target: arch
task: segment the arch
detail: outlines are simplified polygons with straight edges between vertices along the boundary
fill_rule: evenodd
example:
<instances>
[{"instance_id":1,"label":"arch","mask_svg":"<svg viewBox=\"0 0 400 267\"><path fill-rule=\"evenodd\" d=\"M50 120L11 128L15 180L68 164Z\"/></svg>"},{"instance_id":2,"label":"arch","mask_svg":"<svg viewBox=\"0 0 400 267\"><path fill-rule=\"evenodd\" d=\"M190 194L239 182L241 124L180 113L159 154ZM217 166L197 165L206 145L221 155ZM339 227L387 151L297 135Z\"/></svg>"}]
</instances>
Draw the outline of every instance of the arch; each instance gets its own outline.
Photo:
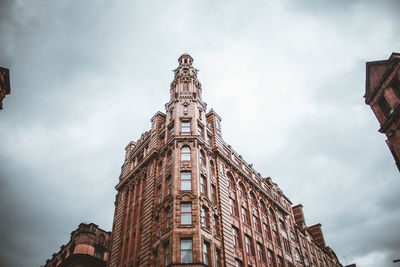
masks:
<instances>
[{"instance_id":1,"label":"arch","mask_svg":"<svg viewBox=\"0 0 400 267\"><path fill-rule=\"evenodd\" d=\"M250 204L251 204L255 207L257 208L258 207L257 202L257 198L254 192L252 190L249 194L249 198Z\"/></svg>"},{"instance_id":2,"label":"arch","mask_svg":"<svg viewBox=\"0 0 400 267\"><path fill-rule=\"evenodd\" d=\"M261 213L266 217L268 217L268 213L266 203L264 202L265 201L261 199L260 201Z\"/></svg>"},{"instance_id":3,"label":"arch","mask_svg":"<svg viewBox=\"0 0 400 267\"><path fill-rule=\"evenodd\" d=\"M189 146L185 145L186 146L182 146L181 151L181 160L184 161L189 161L191 158L191 150Z\"/></svg>"},{"instance_id":4,"label":"arch","mask_svg":"<svg viewBox=\"0 0 400 267\"><path fill-rule=\"evenodd\" d=\"M162 173L162 164L163 164L162 160L160 160L158 166L158 175L161 175Z\"/></svg>"},{"instance_id":5,"label":"arch","mask_svg":"<svg viewBox=\"0 0 400 267\"><path fill-rule=\"evenodd\" d=\"M242 182L239 182L238 188L238 192L241 197L245 198L246 196L246 189Z\"/></svg>"},{"instance_id":6,"label":"arch","mask_svg":"<svg viewBox=\"0 0 400 267\"><path fill-rule=\"evenodd\" d=\"M272 208L269 208L270 217L272 221L276 224L276 218L275 213Z\"/></svg>"}]
</instances>

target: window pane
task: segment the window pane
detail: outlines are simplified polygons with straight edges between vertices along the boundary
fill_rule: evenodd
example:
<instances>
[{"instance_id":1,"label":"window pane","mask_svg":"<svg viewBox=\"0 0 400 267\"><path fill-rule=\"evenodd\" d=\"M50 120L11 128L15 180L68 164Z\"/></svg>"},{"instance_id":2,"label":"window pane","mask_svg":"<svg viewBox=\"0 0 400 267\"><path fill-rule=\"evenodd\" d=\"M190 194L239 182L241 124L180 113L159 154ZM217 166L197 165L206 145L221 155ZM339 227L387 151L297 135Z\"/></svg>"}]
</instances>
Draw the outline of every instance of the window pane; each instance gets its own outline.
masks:
<instances>
[{"instance_id":1,"label":"window pane","mask_svg":"<svg viewBox=\"0 0 400 267\"><path fill-rule=\"evenodd\" d=\"M181 262L184 263L191 263L192 261L192 251L181 251Z\"/></svg>"},{"instance_id":2,"label":"window pane","mask_svg":"<svg viewBox=\"0 0 400 267\"><path fill-rule=\"evenodd\" d=\"M191 190L191 181L182 181L181 188L181 190Z\"/></svg>"},{"instance_id":3,"label":"window pane","mask_svg":"<svg viewBox=\"0 0 400 267\"><path fill-rule=\"evenodd\" d=\"M181 211L184 212L191 212L191 204L189 203L183 203L185 204L181 204Z\"/></svg>"}]
</instances>

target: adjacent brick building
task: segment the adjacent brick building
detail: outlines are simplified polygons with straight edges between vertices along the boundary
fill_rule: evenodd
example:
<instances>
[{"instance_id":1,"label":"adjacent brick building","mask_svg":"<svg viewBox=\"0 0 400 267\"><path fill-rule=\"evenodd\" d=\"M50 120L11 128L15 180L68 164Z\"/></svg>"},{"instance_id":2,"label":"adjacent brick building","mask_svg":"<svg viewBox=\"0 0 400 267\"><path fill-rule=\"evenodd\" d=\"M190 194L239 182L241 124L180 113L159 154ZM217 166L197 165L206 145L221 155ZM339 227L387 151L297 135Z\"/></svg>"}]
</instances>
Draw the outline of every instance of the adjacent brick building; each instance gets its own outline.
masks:
<instances>
[{"instance_id":1,"label":"adjacent brick building","mask_svg":"<svg viewBox=\"0 0 400 267\"><path fill-rule=\"evenodd\" d=\"M9 70L5 68L0 67L0 109L4 108L3 107L3 101L7 94L10 94L10 83Z\"/></svg>"},{"instance_id":2,"label":"adjacent brick building","mask_svg":"<svg viewBox=\"0 0 400 267\"><path fill-rule=\"evenodd\" d=\"M107 232L101 229L95 224L91 223L89 224L81 223L77 229L71 233L71 238L67 245L63 245L58 253L54 253L51 259L47 260L44 267L105 267L108 259L109 254L110 232Z\"/></svg>"},{"instance_id":3,"label":"adjacent brick building","mask_svg":"<svg viewBox=\"0 0 400 267\"><path fill-rule=\"evenodd\" d=\"M326 245L320 224L307 227L301 205L292 206L291 202L271 178L264 178L222 139L221 118L214 110L207 111L207 105L202 99L202 89L197 77L198 70L193 67L193 58L185 53L178 59L179 67L174 70L175 76L170 89L170 101L165 105L166 113L158 112L151 118L151 129L143 134L137 142L131 141L125 148L126 154L118 184L111 241L109 267L156 266L231 266L289 267L296 266L329 267L341 266L333 250Z\"/></svg>"},{"instance_id":4,"label":"adjacent brick building","mask_svg":"<svg viewBox=\"0 0 400 267\"><path fill-rule=\"evenodd\" d=\"M395 160L398 169L400 170L400 133L399 129L400 123L399 119L400 115L400 53L392 53L388 60L376 61L366 63L366 84L365 101L368 106L369 104L380 124L379 132L384 133L387 137L386 142Z\"/></svg>"}]
</instances>

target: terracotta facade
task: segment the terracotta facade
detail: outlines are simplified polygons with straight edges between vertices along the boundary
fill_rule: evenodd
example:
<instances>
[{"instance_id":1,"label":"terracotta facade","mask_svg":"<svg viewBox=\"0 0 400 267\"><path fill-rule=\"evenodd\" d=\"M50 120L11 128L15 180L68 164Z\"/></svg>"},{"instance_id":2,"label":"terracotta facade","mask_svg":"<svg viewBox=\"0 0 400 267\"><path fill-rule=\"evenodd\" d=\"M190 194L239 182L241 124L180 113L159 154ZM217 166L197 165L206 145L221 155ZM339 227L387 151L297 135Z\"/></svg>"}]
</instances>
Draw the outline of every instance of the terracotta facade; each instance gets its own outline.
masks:
<instances>
[{"instance_id":1,"label":"terracotta facade","mask_svg":"<svg viewBox=\"0 0 400 267\"><path fill-rule=\"evenodd\" d=\"M165 105L166 113L157 112L151 120L151 129L143 134L137 142L131 141L125 148L126 154L116 190L115 210L111 240L111 254L108 267L155 266L262 266L266 267L299 266L328 267L341 266L333 250L326 246L320 224L307 227L301 205L294 206L278 186L271 178L264 178L222 139L221 119L214 110L207 111L207 105L202 99L202 89L197 77L198 70L193 67L193 58L185 54L178 59L179 67L174 70L175 76L170 88L170 101Z\"/></svg>"},{"instance_id":2,"label":"terracotta facade","mask_svg":"<svg viewBox=\"0 0 400 267\"><path fill-rule=\"evenodd\" d=\"M376 61L366 63L366 87L365 100L366 104L370 106L376 117L380 125L379 132L384 133L387 138L386 142L395 160L396 166L400 171L400 133L399 129L400 123L399 119L400 115L400 53L392 53L388 60Z\"/></svg>"},{"instance_id":3,"label":"terracotta facade","mask_svg":"<svg viewBox=\"0 0 400 267\"><path fill-rule=\"evenodd\" d=\"M71 233L71 238L67 245L63 245L58 253L54 253L51 259L47 260L44 267L105 267L109 257L110 232L107 232L101 229L95 224L91 223L89 224L81 223L77 229Z\"/></svg>"},{"instance_id":4,"label":"terracotta facade","mask_svg":"<svg viewBox=\"0 0 400 267\"><path fill-rule=\"evenodd\" d=\"M5 68L0 67L0 109L4 108L3 107L3 101L7 94L10 94L10 81L9 70Z\"/></svg>"}]
</instances>

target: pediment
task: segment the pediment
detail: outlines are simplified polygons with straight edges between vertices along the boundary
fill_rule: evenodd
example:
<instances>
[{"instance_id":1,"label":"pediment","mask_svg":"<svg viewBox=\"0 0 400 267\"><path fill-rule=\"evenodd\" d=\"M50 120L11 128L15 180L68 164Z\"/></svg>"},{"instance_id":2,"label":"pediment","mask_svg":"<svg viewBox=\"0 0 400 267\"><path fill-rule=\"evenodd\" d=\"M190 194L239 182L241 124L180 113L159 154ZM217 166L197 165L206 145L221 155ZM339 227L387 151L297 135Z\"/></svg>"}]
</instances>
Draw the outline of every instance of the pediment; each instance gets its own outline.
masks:
<instances>
[{"instance_id":1,"label":"pediment","mask_svg":"<svg viewBox=\"0 0 400 267\"><path fill-rule=\"evenodd\" d=\"M185 191L181 193L176 197L178 200L185 201L190 201L196 199L196 196L190 191Z\"/></svg>"}]
</instances>

